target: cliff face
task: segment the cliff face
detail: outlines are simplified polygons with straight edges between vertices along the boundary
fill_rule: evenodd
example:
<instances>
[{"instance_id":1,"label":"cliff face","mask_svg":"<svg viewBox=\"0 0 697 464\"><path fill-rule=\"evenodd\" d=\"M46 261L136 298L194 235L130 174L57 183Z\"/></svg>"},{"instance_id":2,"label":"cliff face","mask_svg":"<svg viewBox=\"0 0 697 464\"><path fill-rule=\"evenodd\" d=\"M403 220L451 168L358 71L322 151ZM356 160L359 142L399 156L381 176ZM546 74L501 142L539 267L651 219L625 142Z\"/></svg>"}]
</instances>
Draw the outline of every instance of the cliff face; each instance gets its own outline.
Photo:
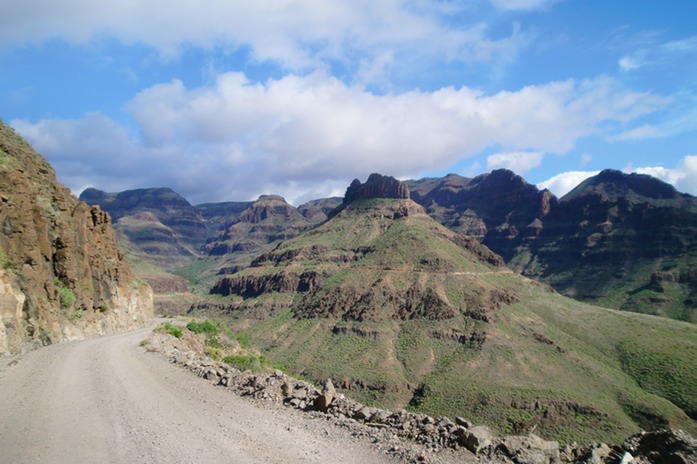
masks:
<instances>
[{"instance_id":1,"label":"cliff face","mask_svg":"<svg viewBox=\"0 0 697 464\"><path fill-rule=\"evenodd\" d=\"M135 328L153 316L152 293L148 286L136 281L118 249L112 232L110 216L97 207L91 207L75 198L58 182L51 166L10 128L0 122L0 268L0 354L21 352L27 348Z\"/></svg>"}]
</instances>

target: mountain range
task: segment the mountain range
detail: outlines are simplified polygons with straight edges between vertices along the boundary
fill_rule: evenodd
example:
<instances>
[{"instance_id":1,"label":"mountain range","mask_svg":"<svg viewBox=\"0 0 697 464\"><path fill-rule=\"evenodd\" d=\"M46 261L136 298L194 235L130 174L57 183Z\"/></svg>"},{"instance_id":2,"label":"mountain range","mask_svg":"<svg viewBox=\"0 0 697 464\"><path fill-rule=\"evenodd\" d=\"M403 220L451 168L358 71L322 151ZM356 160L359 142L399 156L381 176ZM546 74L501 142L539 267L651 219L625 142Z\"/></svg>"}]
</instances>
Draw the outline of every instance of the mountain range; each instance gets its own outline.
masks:
<instances>
[{"instance_id":1,"label":"mountain range","mask_svg":"<svg viewBox=\"0 0 697 464\"><path fill-rule=\"evenodd\" d=\"M586 263L598 265L600 249L614 260L627 259L633 246L643 246L631 263L660 261L660 269L650 268L653 287L640 290L690 301L692 199L648 178L605 172L558 200L505 170L472 179L454 177L405 182L377 174L351 183L342 199L320 199L295 209L279 196L265 194L256 201L193 206L170 189L146 189L117 193L88 190L82 195L97 205L78 201L57 181L50 165L9 128L0 124L0 351L12 354L42 345L134 328L148 322L152 314L151 288L133 275L148 279L159 295L160 310L188 308L191 314L223 322L230 337L262 351L280 368L318 383L331 376L339 390L372 405L403 408L435 415L461 416L494 426L504 433L535 433L564 442L617 441L641 429L676 427L695 433L697 412L697 326L688 322L598 307L564 297L547 283L519 274L517 266L532 277L549 256L594 257ZM494 185L498 196L482 195ZM654 225L651 235L636 229ZM582 225L573 212L582 209ZM576 231L577 237L552 231ZM580 249L568 251L566 240Z\"/></svg>"},{"instance_id":2,"label":"mountain range","mask_svg":"<svg viewBox=\"0 0 697 464\"><path fill-rule=\"evenodd\" d=\"M605 307L657 315L688 321L697 320L697 198L676 191L671 185L649 176L608 170L588 179L559 200L548 190L540 190L509 170L496 170L473 178L450 174L442 178L429 178L405 181L410 198L423 207L432 218L452 230L475 238L504 259L509 268L523 275L546 282L566 296ZM218 274L247 267L257 255L321 222L341 203L341 198L319 199L294 207L277 195L263 195L257 201L214 203L194 206L170 189L158 188L109 193L87 188L80 198L91 204L96 204L112 215L116 231L132 262L141 262L134 268L164 297L168 290L184 290L187 285L202 289L212 284Z\"/></svg>"},{"instance_id":3,"label":"mountain range","mask_svg":"<svg viewBox=\"0 0 697 464\"><path fill-rule=\"evenodd\" d=\"M554 292L548 285L522 276L506 267L503 259L473 237L446 227L434 220L421 205L410 199L407 184L374 173L365 184L355 181L349 187L342 203L327 220L257 256L249 266L221 277L210 289L220 300L200 303L193 312L200 316L222 318L235 332L244 334L270 357L291 372L316 380L331 377L337 386L363 402L390 407L404 407L435 415L463 415L509 433L537 432L564 442L618 439L640 428L649 429L671 426L693 430L697 395L694 362L697 351L697 333L693 324L627 312L612 311L577 302Z\"/></svg>"}]
</instances>

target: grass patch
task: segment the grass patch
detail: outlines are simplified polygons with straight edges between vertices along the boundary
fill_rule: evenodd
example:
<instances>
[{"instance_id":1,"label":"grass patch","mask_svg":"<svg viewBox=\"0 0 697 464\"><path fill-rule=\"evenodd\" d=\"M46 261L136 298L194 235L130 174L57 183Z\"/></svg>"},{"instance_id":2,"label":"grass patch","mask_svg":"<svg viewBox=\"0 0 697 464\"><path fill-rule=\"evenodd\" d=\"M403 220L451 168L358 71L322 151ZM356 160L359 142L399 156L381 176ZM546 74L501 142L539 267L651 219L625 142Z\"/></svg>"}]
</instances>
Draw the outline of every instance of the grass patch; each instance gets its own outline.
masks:
<instances>
[{"instance_id":1,"label":"grass patch","mask_svg":"<svg viewBox=\"0 0 697 464\"><path fill-rule=\"evenodd\" d=\"M227 356L223 358L223 362L242 371L246 371L259 372L269 368L273 368L274 366L268 358L262 355L248 354L246 355L241 355Z\"/></svg>"}]
</instances>

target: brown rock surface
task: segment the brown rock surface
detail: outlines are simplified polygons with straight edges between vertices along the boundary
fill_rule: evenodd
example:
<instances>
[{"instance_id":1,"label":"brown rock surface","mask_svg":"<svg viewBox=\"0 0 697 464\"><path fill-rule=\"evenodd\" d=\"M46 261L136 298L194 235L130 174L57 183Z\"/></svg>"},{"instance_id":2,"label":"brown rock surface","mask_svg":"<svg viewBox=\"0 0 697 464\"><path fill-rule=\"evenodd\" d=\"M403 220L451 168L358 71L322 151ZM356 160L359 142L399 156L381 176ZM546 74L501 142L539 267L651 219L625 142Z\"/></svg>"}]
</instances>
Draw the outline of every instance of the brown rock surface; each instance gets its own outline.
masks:
<instances>
[{"instance_id":1,"label":"brown rock surface","mask_svg":"<svg viewBox=\"0 0 697 464\"><path fill-rule=\"evenodd\" d=\"M0 353L14 353L32 345L41 345L123 330L138 326L152 317L152 296L150 288L134 280L118 249L113 234L109 215L99 209L78 201L57 179L51 166L10 128L0 122L0 243L2 267L0 298L3 327L0 331Z\"/></svg>"}]
</instances>

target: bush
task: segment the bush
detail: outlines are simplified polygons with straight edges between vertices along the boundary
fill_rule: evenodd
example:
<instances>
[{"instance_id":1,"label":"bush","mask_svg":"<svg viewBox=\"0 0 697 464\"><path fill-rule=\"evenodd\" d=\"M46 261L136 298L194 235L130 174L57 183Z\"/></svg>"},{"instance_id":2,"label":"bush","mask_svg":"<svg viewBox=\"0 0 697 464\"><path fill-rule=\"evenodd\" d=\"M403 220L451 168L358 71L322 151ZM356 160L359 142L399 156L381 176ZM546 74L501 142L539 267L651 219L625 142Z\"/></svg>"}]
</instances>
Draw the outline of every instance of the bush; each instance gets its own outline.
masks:
<instances>
[{"instance_id":1,"label":"bush","mask_svg":"<svg viewBox=\"0 0 697 464\"><path fill-rule=\"evenodd\" d=\"M206 355L208 356L215 361L219 361L223 360L224 353L223 352L221 348L219 348L211 346L207 346L205 350Z\"/></svg>"},{"instance_id":2,"label":"bush","mask_svg":"<svg viewBox=\"0 0 697 464\"><path fill-rule=\"evenodd\" d=\"M60 304L61 308L66 309L72 307L76 301L76 297L73 291L69 288L57 277L54 280L54 285L58 286Z\"/></svg>"},{"instance_id":3,"label":"bush","mask_svg":"<svg viewBox=\"0 0 697 464\"><path fill-rule=\"evenodd\" d=\"M183 334L183 330L182 327L176 326L168 322L166 322L160 325L161 331L162 331L171 335L177 338L181 338Z\"/></svg>"},{"instance_id":4,"label":"bush","mask_svg":"<svg viewBox=\"0 0 697 464\"><path fill-rule=\"evenodd\" d=\"M0 249L0 268L11 270L13 266L11 261L7 256L3 249L1 247Z\"/></svg>"},{"instance_id":5,"label":"bush","mask_svg":"<svg viewBox=\"0 0 697 464\"><path fill-rule=\"evenodd\" d=\"M212 336L216 336L220 333L220 329L219 325L211 321L207 320L201 322L192 321L187 324L187 329L193 332L198 334L205 333Z\"/></svg>"}]
</instances>

